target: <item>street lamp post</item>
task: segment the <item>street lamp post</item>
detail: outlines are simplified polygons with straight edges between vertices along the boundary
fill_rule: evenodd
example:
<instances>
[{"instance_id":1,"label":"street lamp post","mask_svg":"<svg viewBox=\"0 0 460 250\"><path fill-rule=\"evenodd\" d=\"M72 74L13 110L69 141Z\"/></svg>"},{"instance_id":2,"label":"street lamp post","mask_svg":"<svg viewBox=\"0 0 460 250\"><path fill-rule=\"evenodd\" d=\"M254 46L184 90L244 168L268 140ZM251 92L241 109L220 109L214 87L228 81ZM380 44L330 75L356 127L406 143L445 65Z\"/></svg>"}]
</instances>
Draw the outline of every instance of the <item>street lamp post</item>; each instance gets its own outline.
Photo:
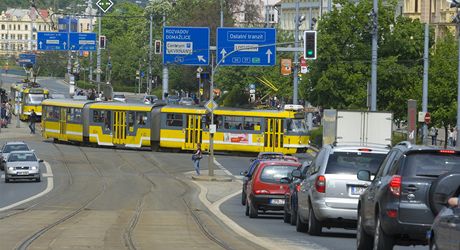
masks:
<instances>
[{"instance_id":1,"label":"street lamp post","mask_svg":"<svg viewBox=\"0 0 460 250\"><path fill-rule=\"evenodd\" d=\"M298 53L296 50L294 53L294 58L293 85L293 104L298 104L298 64ZM299 0L296 1L295 24L295 30L294 34L295 44L296 49L298 47L298 43L299 37L298 38L299 32L299 21L300 23L299 14Z\"/></svg>"}]
</instances>

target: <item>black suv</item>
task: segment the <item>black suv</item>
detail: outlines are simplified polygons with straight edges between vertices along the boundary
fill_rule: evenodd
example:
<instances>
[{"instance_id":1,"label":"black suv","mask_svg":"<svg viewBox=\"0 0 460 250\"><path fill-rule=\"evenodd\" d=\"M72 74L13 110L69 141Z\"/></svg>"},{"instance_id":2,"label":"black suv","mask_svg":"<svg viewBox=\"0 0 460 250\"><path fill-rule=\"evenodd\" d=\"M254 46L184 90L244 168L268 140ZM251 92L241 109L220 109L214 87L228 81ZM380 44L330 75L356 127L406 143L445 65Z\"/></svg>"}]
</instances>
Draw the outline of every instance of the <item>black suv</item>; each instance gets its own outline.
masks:
<instances>
[{"instance_id":1,"label":"black suv","mask_svg":"<svg viewBox=\"0 0 460 250\"><path fill-rule=\"evenodd\" d=\"M426 146L412 145L408 142L401 142L390 151L373 179L369 170L358 171L358 179L366 181L373 180L365 192L360 196L358 206L357 245L357 249L393 249L393 245L408 245L427 244L427 235L436 214L448 198L459 192L460 183L446 185L451 179L445 178L450 173L460 171L460 151L450 150Z\"/></svg>"}]
</instances>

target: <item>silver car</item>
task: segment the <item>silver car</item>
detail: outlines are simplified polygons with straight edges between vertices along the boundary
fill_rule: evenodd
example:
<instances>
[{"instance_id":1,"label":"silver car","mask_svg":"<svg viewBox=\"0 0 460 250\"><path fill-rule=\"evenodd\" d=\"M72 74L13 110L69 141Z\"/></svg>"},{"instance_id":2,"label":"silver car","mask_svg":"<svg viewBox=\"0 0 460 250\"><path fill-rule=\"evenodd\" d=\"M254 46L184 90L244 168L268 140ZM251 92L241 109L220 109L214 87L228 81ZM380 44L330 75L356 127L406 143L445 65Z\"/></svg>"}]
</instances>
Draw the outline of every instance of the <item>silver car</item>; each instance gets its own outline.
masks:
<instances>
[{"instance_id":1,"label":"silver car","mask_svg":"<svg viewBox=\"0 0 460 250\"><path fill-rule=\"evenodd\" d=\"M33 151L12 151L5 162L5 181L7 184L10 180L15 179L33 179L37 182L41 182L41 175L39 163L44 161L38 159Z\"/></svg>"},{"instance_id":2,"label":"silver car","mask_svg":"<svg viewBox=\"0 0 460 250\"><path fill-rule=\"evenodd\" d=\"M3 172L5 165L4 163L7 159L9 154L13 151L29 151L30 149L26 143L17 141L19 142L8 142L4 144L0 152L0 168Z\"/></svg>"},{"instance_id":3,"label":"silver car","mask_svg":"<svg viewBox=\"0 0 460 250\"><path fill-rule=\"evenodd\" d=\"M296 227L297 231L307 231L312 235L320 235L323 227L329 227L356 228L357 216L357 207L360 194L362 194L370 182L358 180L357 176L357 172L362 169L367 169L375 175L380 165L389 151L387 147L379 146L325 145L318 153L306 172L305 178L300 185L300 191L298 191L298 209L296 221Z\"/></svg>"},{"instance_id":4,"label":"silver car","mask_svg":"<svg viewBox=\"0 0 460 250\"><path fill-rule=\"evenodd\" d=\"M194 100L190 97L182 97L179 102L180 105L187 105L189 106L194 104Z\"/></svg>"}]
</instances>

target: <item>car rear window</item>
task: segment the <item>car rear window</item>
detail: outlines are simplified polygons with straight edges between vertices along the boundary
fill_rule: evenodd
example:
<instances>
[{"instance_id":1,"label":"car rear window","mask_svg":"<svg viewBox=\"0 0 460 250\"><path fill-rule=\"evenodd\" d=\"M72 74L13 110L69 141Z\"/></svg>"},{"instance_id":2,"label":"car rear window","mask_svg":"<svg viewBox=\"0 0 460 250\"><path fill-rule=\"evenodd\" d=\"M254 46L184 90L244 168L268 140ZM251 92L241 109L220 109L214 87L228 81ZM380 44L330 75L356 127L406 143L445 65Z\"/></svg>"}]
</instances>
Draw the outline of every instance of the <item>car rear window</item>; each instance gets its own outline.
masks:
<instances>
[{"instance_id":1,"label":"car rear window","mask_svg":"<svg viewBox=\"0 0 460 250\"><path fill-rule=\"evenodd\" d=\"M5 146L5 150L2 152L7 153L9 153L13 151L27 151L30 149L26 146L28 145L22 144L18 144L16 145L7 145Z\"/></svg>"},{"instance_id":2,"label":"car rear window","mask_svg":"<svg viewBox=\"0 0 460 250\"><path fill-rule=\"evenodd\" d=\"M369 153L359 152L335 152L329 156L328 162L327 164L325 174L350 174L355 175L360 170L367 170L374 174L377 172L380 165L385 158L386 154Z\"/></svg>"},{"instance_id":3,"label":"car rear window","mask_svg":"<svg viewBox=\"0 0 460 250\"><path fill-rule=\"evenodd\" d=\"M421 153L411 154L407 156L405 165L404 170L404 176L416 176L437 177L440 175L455 169L460 171L460 155L456 154L444 154L433 152L429 153Z\"/></svg>"},{"instance_id":4,"label":"car rear window","mask_svg":"<svg viewBox=\"0 0 460 250\"><path fill-rule=\"evenodd\" d=\"M280 183L280 178L290 177L291 172L298 167L296 166L290 166L276 165L272 165L270 166L266 166L262 171L260 175L260 180L264 182L273 183Z\"/></svg>"}]
</instances>

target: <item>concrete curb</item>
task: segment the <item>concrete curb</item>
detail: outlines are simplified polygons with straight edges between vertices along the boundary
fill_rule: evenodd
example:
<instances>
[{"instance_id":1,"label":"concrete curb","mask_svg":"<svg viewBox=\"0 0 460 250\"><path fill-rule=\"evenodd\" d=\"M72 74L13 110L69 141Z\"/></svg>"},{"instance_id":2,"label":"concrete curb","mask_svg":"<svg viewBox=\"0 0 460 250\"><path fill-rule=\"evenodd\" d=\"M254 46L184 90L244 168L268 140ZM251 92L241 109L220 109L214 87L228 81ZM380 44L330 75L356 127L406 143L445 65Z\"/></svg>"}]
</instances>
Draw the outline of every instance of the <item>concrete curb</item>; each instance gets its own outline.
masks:
<instances>
[{"instance_id":1,"label":"concrete curb","mask_svg":"<svg viewBox=\"0 0 460 250\"><path fill-rule=\"evenodd\" d=\"M196 176L198 175L193 175L191 176L192 180L197 181L206 181L223 182L231 182L234 180L230 177L226 176L210 176L204 175Z\"/></svg>"}]
</instances>

